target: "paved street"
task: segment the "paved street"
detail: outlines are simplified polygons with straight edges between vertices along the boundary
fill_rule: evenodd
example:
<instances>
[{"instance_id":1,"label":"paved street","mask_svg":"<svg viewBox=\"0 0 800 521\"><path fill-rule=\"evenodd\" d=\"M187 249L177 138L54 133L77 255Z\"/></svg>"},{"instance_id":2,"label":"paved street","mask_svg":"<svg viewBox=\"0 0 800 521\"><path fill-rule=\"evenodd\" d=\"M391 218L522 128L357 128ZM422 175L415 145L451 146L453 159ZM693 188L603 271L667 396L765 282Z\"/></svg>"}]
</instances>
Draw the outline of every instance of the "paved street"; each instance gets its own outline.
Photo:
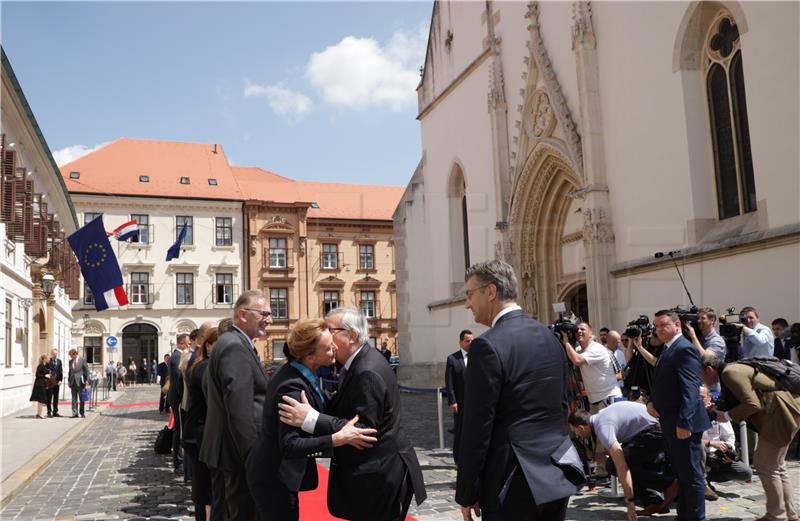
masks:
<instances>
[{"instance_id":1,"label":"paved street","mask_svg":"<svg viewBox=\"0 0 800 521\"><path fill-rule=\"evenodd\" d=\"M17 520L194 519L188 488L172 471L169 457L156 455L151 448L156 434L166 421L151 406L105 408L99 413L101 417L0 512L0 519ZM423 466L429 497L422 507L411 512L420 521L460 520L461 516L453 501L455 470L448 450L439 450L435 394L403 394L404 422ZM708 518L715 520L739 520L753 519L763 514L763 496L758 480L748 484L719 484L720 500L707 503ZM621 501L601 498L594 490L572 498L568 515L570 520L609 520L625 518ZM157 392L155 385L127 389L116 405L152 401ZM795 482L800 486L800 464L793 460L790 465ZM453 420L446 412L445 432L448 446L451 435L446 432Z\"/></svg>"}]
</instances>

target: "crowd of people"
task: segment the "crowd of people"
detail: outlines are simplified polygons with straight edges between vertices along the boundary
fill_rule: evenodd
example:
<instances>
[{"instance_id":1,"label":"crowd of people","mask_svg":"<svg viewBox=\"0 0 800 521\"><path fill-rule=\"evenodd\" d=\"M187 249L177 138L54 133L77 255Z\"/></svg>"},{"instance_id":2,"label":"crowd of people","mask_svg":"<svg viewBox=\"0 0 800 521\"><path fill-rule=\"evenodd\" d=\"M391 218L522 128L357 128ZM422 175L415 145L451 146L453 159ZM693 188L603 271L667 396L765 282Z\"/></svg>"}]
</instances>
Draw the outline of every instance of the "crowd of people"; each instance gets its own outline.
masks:
<instances>
[{"instance_id":1,"label":"crowd of people","mask_svg":"<svg viewBox=\"0 0 800 521\"><path fill-rule=\"evenodd\" d=\"M800 390L763 369L761 363L776 364L799 379L800 323L790 324L783 318L775 319L771 328L761 324L755 307L743 308L722 337L717 330L715 310L704 307L690 322L675 310L664 310L623 332L602 328L597 338L589 322L574 323L574 337L556 327L557 334L524 314L516 303L516 278L510 265L494 261L472 267L467 274L466 304L479 323L492 328L476 339L468 329L459 333L459 349L447 358L446 385L454 418L454 458L458 467L457 502L461 504L465 521L482 511L485 519L563 519L568 497L583 485L607 484L609 476L617 476L625 496L628 519L668 512L676 499L679 520L705 520L705 501L718 499L713 483L752 480L753 470L742 459L738 423L747 422L755 469L766 496L766 513L760 520L798 520L798 510L784 458L800 427ZM574 440L566 443L570 431Z\"/></svg>"}]
</instances>

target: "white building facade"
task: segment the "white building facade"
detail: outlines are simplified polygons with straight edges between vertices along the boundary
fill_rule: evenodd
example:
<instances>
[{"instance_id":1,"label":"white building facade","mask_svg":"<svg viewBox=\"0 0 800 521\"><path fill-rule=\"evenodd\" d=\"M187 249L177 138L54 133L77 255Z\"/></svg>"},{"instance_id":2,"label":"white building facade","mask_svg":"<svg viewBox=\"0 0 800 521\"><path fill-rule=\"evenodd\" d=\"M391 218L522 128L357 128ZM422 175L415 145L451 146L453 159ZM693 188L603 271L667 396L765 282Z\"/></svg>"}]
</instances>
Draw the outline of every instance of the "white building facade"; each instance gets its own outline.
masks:
<instances>
[{"instance_id":1,"label":"white building facade","mask_svg":"<svg viewBox=\"0 0 800 521\"><path fill-rule=\"evenodd\" d=\"M458 332L465 327L481 332L464 306L463 275L466 265L495 258L508 260L518 271L520 305L544 323L556 318L551 305L559 301L597 326L620 328L640 314L689 302L669 256L653 257L658 252L672 252L696 304L716 308L756 306L764 323L783 316L791 322L800 319L800 166L796 149L800 139L798 102L800 3L746 2L484 2L437 1L434 7L424 73L418 91L423 157L395 214L399 343L402 381L415 384L442 377L446 355L456 350Z\"/></svg>"},{"instance_id":2,"label":"white building facade","mask_svg":"<svg viewBox=\"0 0 800 521\"><path fill-rule=\"evenodd\" d=\"M7 56L2 50L2 94L0 120L0 153L2 157L0 235L3 245L0 249L0 320L3 325L0 338L0 415L11 414L29 405L33 379L40 355L49 354L55 348L63 361L69 348L72 323L70 298L66 290L77 292L77 269L64 238L77 229L77 220L70 198L54 160Z\"/></svg>"},{"instance_id":3,"label":"white building facade","mask_svg":"<svg viewBox=\"0 0 800 521\"><path fill-rule=\"evenodd\" d=\"M219 321L232 316L232 306L242 289L242 218L241 201L185 199L154 197L132 197L72 194L82 224L102 213L105 227L109 231L134 218L139 224L139 242L120 242L110 237L121 268L129 304L121 308L96 312L91 291L83 284L80 298L72 309L77 325L72 331L72 341L91 364L104 364L121 361L127 366L132 358L140 368L143 360L161 362L164 355L172 352L178 334L189 333L206 321ZM186 236L179 258L166 262L167 251L175 241L184 222L188 223Z\"/></svg>"}]
</instances>

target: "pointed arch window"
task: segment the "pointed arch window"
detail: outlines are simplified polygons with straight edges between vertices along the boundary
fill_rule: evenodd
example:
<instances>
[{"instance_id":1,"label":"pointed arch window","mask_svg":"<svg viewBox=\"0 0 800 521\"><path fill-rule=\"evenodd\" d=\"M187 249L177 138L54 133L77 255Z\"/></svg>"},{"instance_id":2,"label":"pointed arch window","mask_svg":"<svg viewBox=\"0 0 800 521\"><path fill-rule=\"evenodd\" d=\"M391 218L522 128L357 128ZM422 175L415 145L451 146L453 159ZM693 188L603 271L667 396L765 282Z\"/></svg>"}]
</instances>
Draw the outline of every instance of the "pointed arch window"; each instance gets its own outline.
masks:
<instances>
[{"instance_id":1,"label":"pointed arch window","mask_svg":"<svg viewBox=\"0 0 800 521\"><path fill-rule=\"evenodd\" d=\"M450 237L451 281L453 291L460 291L463 281L464 270L470 266L469 230L468 217L468 209L465 178L463 170L456 164L452 170L448 182L448 194Z\"/></svg>"},{"instance_id":2,"label":"pointed arch window","mask_svg":"<svg viewBox=\"0 0 800 521\"><path fill-rule=\"evenodd\" d=\"M705 77L713 150L719 219L725 219L756 210L756 194L749 131L739 30L733 18L728 13L720 13L711 25L707 34L705 49L706 64Z\"/></svg>"}]
</instances>

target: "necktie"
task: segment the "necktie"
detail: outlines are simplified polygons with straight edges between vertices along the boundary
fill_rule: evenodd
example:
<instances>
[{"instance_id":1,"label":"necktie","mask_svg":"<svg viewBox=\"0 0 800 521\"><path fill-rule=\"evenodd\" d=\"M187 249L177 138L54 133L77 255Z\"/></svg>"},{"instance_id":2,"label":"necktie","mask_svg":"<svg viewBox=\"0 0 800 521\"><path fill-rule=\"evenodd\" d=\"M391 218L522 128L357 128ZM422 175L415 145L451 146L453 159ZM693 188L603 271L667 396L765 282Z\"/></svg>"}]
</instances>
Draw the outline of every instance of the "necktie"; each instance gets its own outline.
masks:
<instances>
[{"instance_id":1,"label":"necktie","mask_svg":"<svg viewBox=\"0 0 800 521\"><path fill-rule=\"evenodd\" d=\"M343 382L348 370L346 367L342 367L342 368L339 373L339 383L341 384Z\"/></svg>"}]
</instances>

